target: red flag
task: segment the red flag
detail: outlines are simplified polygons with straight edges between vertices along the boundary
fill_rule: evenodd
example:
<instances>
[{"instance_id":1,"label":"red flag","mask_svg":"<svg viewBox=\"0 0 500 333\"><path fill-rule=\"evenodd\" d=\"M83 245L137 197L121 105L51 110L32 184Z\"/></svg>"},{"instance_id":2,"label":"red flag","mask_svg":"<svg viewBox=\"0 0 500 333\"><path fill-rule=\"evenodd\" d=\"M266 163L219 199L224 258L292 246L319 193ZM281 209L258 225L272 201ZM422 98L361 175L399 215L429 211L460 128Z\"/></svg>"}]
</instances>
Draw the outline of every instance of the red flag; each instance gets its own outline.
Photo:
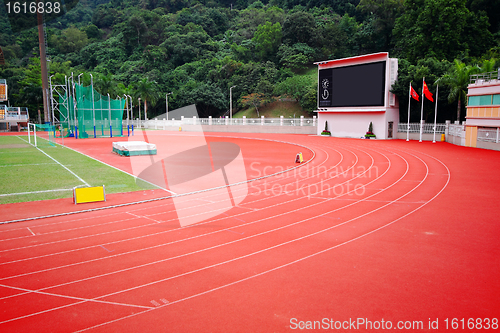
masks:
<instances>
[{"instance_id":1,"label":"red flag","mask_svg":"<svg viewBox=\"0 0 500 333\"><path fill-rule=\"evenodd\" d=\"M424 80L423 85L423 93L427 99L428 99L432 102L434 102L433 97L433 95L429 90Z\"/></svg>"},{"instance_id":2,"label":"red flag","mask_svg":"<svg viewBox=\"0 0 500 333\"><path fill-rule=\"evenodd\" d=\"M419 97L418 93L414 90L412 86L410 84L411 91L410 89L411 95L411 97L418 101L419 101Z\"/></svg>"}]
</instances>

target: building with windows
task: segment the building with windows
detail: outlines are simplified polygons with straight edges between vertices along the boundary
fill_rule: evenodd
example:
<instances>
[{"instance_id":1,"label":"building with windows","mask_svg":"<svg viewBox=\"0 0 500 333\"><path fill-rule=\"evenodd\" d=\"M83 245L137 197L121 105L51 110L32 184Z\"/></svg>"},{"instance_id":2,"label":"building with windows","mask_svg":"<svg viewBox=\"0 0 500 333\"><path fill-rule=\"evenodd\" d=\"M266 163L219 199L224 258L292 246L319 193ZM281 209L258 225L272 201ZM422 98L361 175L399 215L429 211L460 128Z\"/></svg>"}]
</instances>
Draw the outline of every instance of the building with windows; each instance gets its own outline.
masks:
<instances>
[{"instance_id":1,"label":"building with windows","mask_svg":"<svg viewBox=\"0 0 500 333\"><path fill-rule=\"evenodd\" d=\"M468 87L468 99L466 121L465 146L492 149L499 149L498 145L500 138L500 67L498 71L473 75L471 77L471 82Z\"/></svg>"},{"instance_id":2,"label":"building with windows","mask_svg":"<svg viewBox=\"0 0 500 333\"><path fill-rule=\"evenodd\" d=\"M0 130L10 130L12 129L19 130L23 127L27 127L29 119L28 109L24 107L9 107L6 105L0 104ZM8 88L7 83L5 79L0 79L0 102L6 102L8 99Z\"/></svg>"}]
</instances>

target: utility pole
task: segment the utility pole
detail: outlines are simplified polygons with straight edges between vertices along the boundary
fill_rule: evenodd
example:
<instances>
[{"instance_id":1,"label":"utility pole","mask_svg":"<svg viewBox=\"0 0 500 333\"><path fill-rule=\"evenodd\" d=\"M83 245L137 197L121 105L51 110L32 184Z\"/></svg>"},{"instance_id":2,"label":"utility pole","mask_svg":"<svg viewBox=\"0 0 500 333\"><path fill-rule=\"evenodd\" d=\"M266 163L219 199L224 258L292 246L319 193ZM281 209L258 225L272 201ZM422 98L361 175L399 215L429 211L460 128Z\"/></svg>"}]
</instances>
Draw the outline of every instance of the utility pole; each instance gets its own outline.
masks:
<instances>
[{"instance_id":1,"label":"utility pole","mask_svg":"<svg viewBox=\"0 0 500 333\"><path fill-rule=\"evenodd\" d=\"M45 42L45 38L43 22L43 14L37 11L38 34L39 36L40 61L41 65L42 90L43 96L44 118L44 121L47 122L51 119L49 118L48 97L48 76L46 55ZM41 1L37 1L38 4Z\"/></svg>"},{"instance_id":2,"label":"utility pole","mask_svg":"<svg viewBox=\"0 0 500 333\"><path fill-rule=\"evenodd\" d=\"M232 90L235 86L236 87L236 85L231 87L230 88L230 119L232 119Z\"/></svg>"}]
</instances>

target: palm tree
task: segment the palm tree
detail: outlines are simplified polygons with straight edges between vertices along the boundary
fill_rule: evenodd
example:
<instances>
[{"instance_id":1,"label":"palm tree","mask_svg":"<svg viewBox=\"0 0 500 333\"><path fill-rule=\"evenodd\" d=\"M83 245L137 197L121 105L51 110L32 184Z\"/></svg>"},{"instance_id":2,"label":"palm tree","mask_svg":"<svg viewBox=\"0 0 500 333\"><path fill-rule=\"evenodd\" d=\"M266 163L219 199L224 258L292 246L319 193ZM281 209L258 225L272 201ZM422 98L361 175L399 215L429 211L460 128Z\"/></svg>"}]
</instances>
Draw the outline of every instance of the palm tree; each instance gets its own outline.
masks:
<instances>
[{"instance_id":1,"label":"palm tree","mask_svg":"<svg viewBox=\"0 0 500 333\"><path fill-rule=\"evenodd\" d=\"M496 59L494 58L489 59L491 60L484 60L481 65L480 68L481 73L485 73L492 72L495 70Z\"/></svg>"},{"instance_id":2,"label":"palm tree","mask_svg":"<svg viewBox=\"0 0 500 333\"><path fill-rule=\"evenodd\" d=\"M112 79L112 74L110 73L106 75L98 75L94 83L94 85L101 95L105 96L109 93L111 95L115 95L116 86L116 82Z\"/></svg>"},{"instance_id":3,"label":"palm tree","mask_svg":"<svg viewBox=\"0 0 500 333\"><path fill-rule=\"evenodd\" d=\"M150 101L151 105L155 105L159 98L159 94L158 94L156 82L149 81L146 77L138 82L135 86L135 92L136 96L144 100L145 106L144 113L145 111L145 120L147 120L147 109L148 107L147 102Z\"/></svg>"},{"instance_id":4,"label":"palm tree","mask_svg":"<svg viewBox=\"0 0 500 333\"><path fill-rule=\"evenodd\" d=\"M461 111L462 103L466 104L467 88L470 81L470 75L474 74L478 72L479 68L478 66L473 66L467 65L459 60L455 59L452 67L450 67L449 71L436 81L436 83L441 82L445 84L450 88L450 92L448 98L449 103L451 103L458 99L457 112L457 120L461 121L460 120L460 115Z\"/></svg>"}]
</instances>

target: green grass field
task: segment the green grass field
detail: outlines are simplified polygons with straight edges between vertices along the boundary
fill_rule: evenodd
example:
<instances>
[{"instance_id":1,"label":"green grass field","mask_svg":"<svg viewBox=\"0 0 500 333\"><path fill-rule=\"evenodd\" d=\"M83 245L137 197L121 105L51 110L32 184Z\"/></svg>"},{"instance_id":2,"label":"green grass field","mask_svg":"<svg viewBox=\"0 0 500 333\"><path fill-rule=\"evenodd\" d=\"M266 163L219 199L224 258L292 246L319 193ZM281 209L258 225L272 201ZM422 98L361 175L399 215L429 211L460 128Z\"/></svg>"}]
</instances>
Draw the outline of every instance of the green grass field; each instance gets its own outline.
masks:
<instances>
[{"instance_id":1,"label":"green grass field","mask_svg":"<svg viewBox=\"0 0 500 333\"><path fill-rule=\"evenodd\" d=\"M307 118L312 118L312 115L302 109L298 102L290 101L277 101L268 104L263 107L259 108L259 112L260 116L264 116L267 118L279 118L280 116L284 116L284 118L294 118L292 117L300 118L302 115ZM244 115L248 118L258 118L257 114L254 107L253 107L240 111L233 115L234 118L242 118Z\"/></svg>"},{"instance_id":2,"label":"green grass field","mask_svg":"<svg viewBox=\"0 0 500 333\"><path fill-rule=\"evenodd\" d=\"M135 178L129 175L67 148L58 145L54 147L44 144L43 139L39 138L40 150L27 143L28 137L25 132L17 136L0 136L0 204L63 198L71 198L73 194L72 189L77 186L86 186L85 182L91 186L98 186L105 185L107 193L115 193L135 191L146 189L144 184L137 185ZM51 157L46 156L44 152Z\"/></svg>"}]
</instances>

